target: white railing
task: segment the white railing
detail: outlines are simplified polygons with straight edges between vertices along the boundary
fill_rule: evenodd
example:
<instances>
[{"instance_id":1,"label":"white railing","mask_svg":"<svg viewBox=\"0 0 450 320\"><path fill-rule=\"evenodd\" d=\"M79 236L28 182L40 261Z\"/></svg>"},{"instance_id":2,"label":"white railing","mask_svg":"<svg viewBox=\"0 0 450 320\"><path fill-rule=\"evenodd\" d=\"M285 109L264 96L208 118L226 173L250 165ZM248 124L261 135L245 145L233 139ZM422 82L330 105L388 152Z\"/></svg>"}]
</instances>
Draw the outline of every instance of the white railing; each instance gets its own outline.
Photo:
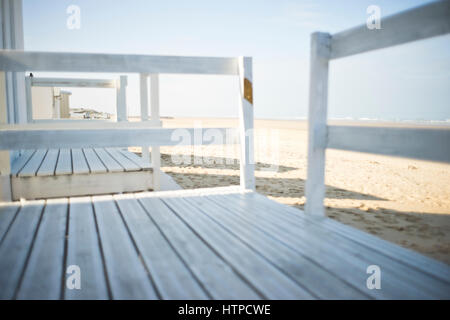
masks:
<instances>
[{"instance_id":1,"label":"white railing","mask_svg":"<svg viewBox=\"0 0 450 320\"><path fill-rule=\"evenodd\" d=\"M25 79L26 96L27 106L27 119L29 123L36 122L42 122L42 120L37 120L33 119L32 100L32 87L72 87L95 88L112 88L116 89L116 107L117 121L127 121L126 94L127 76L120 76L119 79L91 79L69 78L44 78L27 76ZM55 122L55 119L51 120Z\"/></svg>"},{"instance_id":2,"label":"white railing","mask_svg":"<svg viewBox=\"0 0 450 320\"><path fill-rule=\"evenodd\" d=\"M323 204L325 192L324 174L325 170L325 148L331 148L372 153L416 158L437 161L450 162L450 130L442 129L423 129L379 127L333 126L327 125L328 64L330 60L427 38L450 33L450 0L435 2L388 17L381 19L382 29L369 30L366 25L361 26L332 35L325 33L313 33L311 39L311 52L309 108L308 168L306 186L306 213L322 216L325 214Z\"/></svg>"},{"instance_id":3,"label":"white railing","mask_svg":"<svg viewBox=\"0 0 450 320\"><path fill-rule=\"evenodd\" d=\"M250 57L230 58L132 55L29 52L9 50L0 50L0 71L28 72L32 71L61 72L93 72L140 73L141 87L141 115L143 123L107 123L83 125L79 123L50 124L6 125L0 126L0 150L13 150L30 148L93 147L107 146L112 147L144 146L143 151L144 158L149 146L156 147L152 152L152 161L159 165L159 146L168 145L193 144L193 140L180 139L179 133L184 132L193 137L196 129L191 128L181 129L155 128L155 123L159 121L158 73L195 74L215 74L239 76L241 86L239 112L239 140L241 147L240 170L242 188L251 190L255 188L253 154L253 116L252 61ZM220 134L224 137L233 137L237 134L235 128L207 128L212 132ZM151 81L151 99L152 119L148 122L148 101L147 80L149 76ZM214 144L235 143L235 138L203 140L203 144Z\"/></svg>"}]
</instances>

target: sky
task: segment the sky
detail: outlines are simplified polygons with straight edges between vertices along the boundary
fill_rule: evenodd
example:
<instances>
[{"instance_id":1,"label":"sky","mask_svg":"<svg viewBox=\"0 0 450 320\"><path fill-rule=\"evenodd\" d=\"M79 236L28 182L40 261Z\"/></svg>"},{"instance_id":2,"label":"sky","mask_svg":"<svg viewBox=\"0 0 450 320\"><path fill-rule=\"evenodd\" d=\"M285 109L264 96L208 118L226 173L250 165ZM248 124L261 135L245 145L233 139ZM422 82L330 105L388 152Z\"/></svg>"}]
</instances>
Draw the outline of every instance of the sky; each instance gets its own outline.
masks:
<instances>
[{"instance_id":1,"label":"sky","mask_svg":"<svg viewBox=\"0 0 450 320\"><path fill-rule=\"evenodd\" d=\"M254 104L255 118L286 119L306 118L308 107L309 56L310 34L316 31L335 33L365 23L368 18L367 7L375 4L381 8L381 28L383 24L383 17L430 2L422 0L314 0L279 0L267 1L229 0L225 1L173 0L162 1L136 0L123 1L113 0L23 0L25 50L40 51L215 56L253 56ZM446 35L336 60L330 62L329 89L329 118L400 120L427 120L450 121L450 35ZM238 80L236 76L161 75L160 86L161 116L220 117L236 117L238 113ZM115 113L115 89L95 89L71 88L71 107L85 107ZM128 79L127 104L129 115L139 115L139 95L138 76L130 74ZM66 10L71 4L80 7L80 29L70 29L66 26L69 15ZM35 76L70 76L98 78L109 78L119 76L112 74L71 74L35 73Z\"/></svg>"}]
</instances>

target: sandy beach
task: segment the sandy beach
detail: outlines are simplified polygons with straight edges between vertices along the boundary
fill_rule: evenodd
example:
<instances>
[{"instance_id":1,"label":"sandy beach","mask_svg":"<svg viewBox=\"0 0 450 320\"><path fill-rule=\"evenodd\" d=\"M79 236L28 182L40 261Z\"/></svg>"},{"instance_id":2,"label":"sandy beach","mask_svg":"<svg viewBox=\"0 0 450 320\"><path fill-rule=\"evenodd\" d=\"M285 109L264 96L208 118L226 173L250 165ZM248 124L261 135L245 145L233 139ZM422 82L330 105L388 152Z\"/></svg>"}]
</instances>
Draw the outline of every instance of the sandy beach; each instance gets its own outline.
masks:
<instances>
[{"instance_id":1,"label":"sandy beach","mask_svg":"<svg viewBox=\"0 0 450 320\"><path fill-rule=\"evenodd\" d=\"M328 150L326 172L326 213L328 217L370 233L384 239L450 264L450 164L439 163L337 150ZM304 190L306 177L307 135L306 121L255 120L255 132L256 190L276 201L302 209L305 203ZM161 147L162 170L173 177L175 181L185 189L192 188L234 185L239 184L238 146L217 146L190 147ZM179 118L163 120L163 127L232 127L237 125L237 119L200 119ZM387 125L378 123L364 122L363 125ZM409 124L396 124L404 126Z\"/></svg>"}]
</instances>

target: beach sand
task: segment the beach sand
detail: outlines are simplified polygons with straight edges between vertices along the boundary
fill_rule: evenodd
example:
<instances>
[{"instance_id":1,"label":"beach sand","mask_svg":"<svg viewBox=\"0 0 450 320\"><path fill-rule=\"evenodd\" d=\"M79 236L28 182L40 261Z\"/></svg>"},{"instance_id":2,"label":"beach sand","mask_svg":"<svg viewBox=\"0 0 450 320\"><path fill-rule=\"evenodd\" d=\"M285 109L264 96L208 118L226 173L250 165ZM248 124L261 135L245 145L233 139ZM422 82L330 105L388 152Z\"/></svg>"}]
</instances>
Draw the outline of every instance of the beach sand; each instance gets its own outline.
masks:
<instances>
[{"instance_id":1,"label":"beach sand","mask_svg":"<svg viewBox=\"0 0 450 320\"><path fill-rule=\"evenodd\" d=\"M326 181L326 215L331 218L397 244L450 264L450 164L437 163L417 160L335 150L327 150ZM304 192L306 175L307 145L307 126L305 121L255 120L256 191L276 201L302 209L305 202ZM173 177L175 181L185 189L193 188L235 185L239 184L238 146L219 146L190 147L161 147L162 161L162 170ZM237 127L237 119L200 119L179 118L163 120L163 127ZM180 159L180 155L184 155L191 163L176 164ZM365 125L387 125L378 123L364 122Z\"/></svg>"}]
</instances>

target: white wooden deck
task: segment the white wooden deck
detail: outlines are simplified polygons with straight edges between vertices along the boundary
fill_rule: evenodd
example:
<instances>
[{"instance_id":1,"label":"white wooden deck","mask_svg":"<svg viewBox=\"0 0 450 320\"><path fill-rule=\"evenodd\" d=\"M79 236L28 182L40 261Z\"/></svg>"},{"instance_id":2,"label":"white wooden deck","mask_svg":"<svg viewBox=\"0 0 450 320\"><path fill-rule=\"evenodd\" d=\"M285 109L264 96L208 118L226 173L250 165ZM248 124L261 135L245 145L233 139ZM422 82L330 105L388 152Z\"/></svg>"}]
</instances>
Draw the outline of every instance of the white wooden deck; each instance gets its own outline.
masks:
<instances>
[{"instance_id":1,"label":"white wooden deck","mask_svg":"<svg viewBox=\"0 0 450 320\"><path fill-rule=\"evenodd\" d=\"M98 148L70 149L48 149L26 150L11 164L11 183L13 200L23 199L35 199L55 197L88 195L151 190L153 186L152 177L152 169L149 163L125 148Z\"/></svg>"},{"instance_id":2,"label":"white wooden deck","mask_svg":"<svg viewBox=\"0 0 450 320\"><path fill-rule=\"evenodd\" d=\"M231 187L223 188L86 197L28 201L2 204L0 210L0 299L37 299L238 299L383 299L450 298L450 267L446 265L326 218L309 216L298 210L272 201L254 192L243 192ZM78 265L81 271L81 290L69 289L65 287L66 270L69 265ZM366 288L368 266L374 264L381 268L381 290Z\"/></svg>"}]
</instances>

